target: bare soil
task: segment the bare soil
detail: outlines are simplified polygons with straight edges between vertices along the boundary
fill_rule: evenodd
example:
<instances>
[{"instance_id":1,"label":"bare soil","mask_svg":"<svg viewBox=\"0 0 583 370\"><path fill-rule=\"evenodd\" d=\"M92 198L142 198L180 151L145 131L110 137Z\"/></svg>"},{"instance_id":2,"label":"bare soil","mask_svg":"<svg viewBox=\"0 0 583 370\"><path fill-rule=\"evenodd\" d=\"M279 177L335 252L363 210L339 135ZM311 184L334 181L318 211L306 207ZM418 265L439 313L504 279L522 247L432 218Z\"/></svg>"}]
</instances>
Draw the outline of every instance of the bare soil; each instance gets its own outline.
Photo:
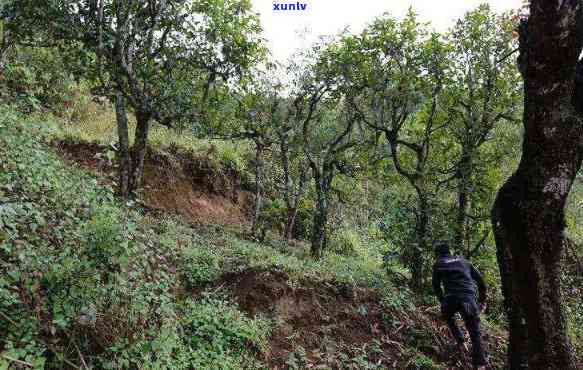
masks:
<instances>
[{"instance_id":1,"label":"bare soil","mask_svg":"<svg viewBox=\"0 0 583 370\"><path fill-rule=\"evenodd\" d=\"M143 187L139 195L144 204L150 209L178 214L195 223L221 225L247 225L247 212L251 196L246 192L241 190L241 181L239 176L234 170L219 169L212 160L206 157L177 152L162 154L150 150L147 156L144 171ZM98 144L81 142L57 141L55 145L66 159L76 163L93 171L110 178L113 182L116 175L115 166L104 156L108 149Z\"/></svg>"}]
</instances>

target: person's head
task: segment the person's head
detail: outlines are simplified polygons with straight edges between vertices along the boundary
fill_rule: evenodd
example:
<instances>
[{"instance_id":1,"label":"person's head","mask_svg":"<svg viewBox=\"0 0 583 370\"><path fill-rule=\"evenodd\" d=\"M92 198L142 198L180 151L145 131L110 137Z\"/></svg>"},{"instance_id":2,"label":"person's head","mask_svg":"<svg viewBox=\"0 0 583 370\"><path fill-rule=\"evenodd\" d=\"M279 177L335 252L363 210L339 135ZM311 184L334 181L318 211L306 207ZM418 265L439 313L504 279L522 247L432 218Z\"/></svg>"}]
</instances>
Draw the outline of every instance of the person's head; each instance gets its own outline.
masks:
<instances>
[{"instance_id":1,"label":"person's head","mask_svg":"<svg viewBox=\"0 0 583 370\"><path fill-rule=\"evenodd\" d=\"M437 257L442 256L448 256L450 255L450 251L449 246L445 241L439 241L434 244L435 253Z\"/></svg>"}]
</instances>

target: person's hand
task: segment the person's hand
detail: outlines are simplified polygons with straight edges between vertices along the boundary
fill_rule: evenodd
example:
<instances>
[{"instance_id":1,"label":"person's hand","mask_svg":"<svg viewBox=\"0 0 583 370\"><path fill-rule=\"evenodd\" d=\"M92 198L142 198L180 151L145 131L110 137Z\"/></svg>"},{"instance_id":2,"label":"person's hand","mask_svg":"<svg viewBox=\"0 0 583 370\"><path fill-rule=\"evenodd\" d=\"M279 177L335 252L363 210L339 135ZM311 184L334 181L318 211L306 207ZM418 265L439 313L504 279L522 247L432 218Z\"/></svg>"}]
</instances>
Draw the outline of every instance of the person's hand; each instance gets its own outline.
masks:
<instances>
[{"instance_id":1,"label":"person's hand","mask_svg":"<svg viewBox=\"0 0 583 370\"><path fill-rule=\"evenodd\" d=\"M481 302L480 301L479 306L480 313L484 313L487 307L487 306L486 302Z\"/></svg>"}]
</instances>

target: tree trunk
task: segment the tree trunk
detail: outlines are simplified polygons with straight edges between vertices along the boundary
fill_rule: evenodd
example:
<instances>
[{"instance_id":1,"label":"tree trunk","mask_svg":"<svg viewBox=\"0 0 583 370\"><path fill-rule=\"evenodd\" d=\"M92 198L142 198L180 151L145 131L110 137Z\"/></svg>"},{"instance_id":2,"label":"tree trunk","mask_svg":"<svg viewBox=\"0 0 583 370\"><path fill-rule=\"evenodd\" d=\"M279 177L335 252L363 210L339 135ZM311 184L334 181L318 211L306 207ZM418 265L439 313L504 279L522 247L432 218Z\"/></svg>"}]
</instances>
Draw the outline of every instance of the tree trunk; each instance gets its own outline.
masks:
<instances>
[{"instance_id":1,"label":"tree trunk","mask_svg":"<svg viewBox=\"0 0 583 370\"><path fill-rule=\"evenodd\" d=\"M500 191L493 213L493 219L498 251L497 256L503 283L503 290L510 331L509 365L511 369L520 369L526 355L530 368L537 369L575 369L561 303L560 271L563 245L564 214L560 205L555 204L553 195L544 195L528 186L524 178L534 178L520 174L520 169ZM533 198L527 199L525 195L530 193ZM549 174L547 180L553 180Z\"/></svg>"},{"instance_id":2,"label":"tree trunk","mask_svg":"<svg viewBox=\"0 0 583 370\"><path fill-rule=\"evenodd\" d=\"M517 275L512 273L513 260L511 250L503 248L504 240L508 240L508 232L501 220L501 215L498 211L502 208L499 203L503 204L509 202L500 195L496 199L492 214L492 221L497 249L497 257L501 276L502 290L504 298L504 308L507 316L509 328L509 341L507 357L507 367L510 369L525 369L528 367L527 360L527 332L526 323L523 310L523 306L520 302L520 296L517 289L512 289L517 283L512 280Z\"/></svg>"},{"instance_id":3,"label":"tree trunk","mask_svg":"<svg viewBox=\"0 0 583 370\"><path fill-rule=\"evenodd\" d=\"M286 222L284 232L284 238L289 241L293 238L293 231L300 202L306 189L307 182L309 181L307 171L309 164L304 161L300 161L299 165L299 178L295 182L291 173L289 137L288 131L285 130L279 133L280 149L280 158L282 166L284 178L283 177L284 187L284 200L286 204L287 212Z\"/></svg>"},{"instance_id":4,"label":"tree trunk","mask_svg":"<svg viewBox=\"0 0 583 370\"><path fill-rule=\"evenodd\" d=\"M121 92L117 92L116 97L116 102L115 106L116 110L117 127L119 142L118 154L119 162L119 192L122 197L126 199L130 197L130 179L132 172L132 168L129 147L129 141L128 122L125 104L125 100Z\"/></svg>"},{"instance_id":5,"label":"tree trunk","mask_svg":"<svg viewBox=\"0 0 583 370\"><path fill-rule=\"evenodd\" d=\"M291 240L297 212L297 206L295 208L292 200L293 186L293 182L290 171L290 161L288 133L285 129L279 134L280 144L280 158L282 166L284 178L284 198L287 209L287 214L284 232L284 238L287 240Z\"/></svg>"},{"instance_id":6,"label":"tree trunk","mask_svg":"<svg viewBox=\"0 0 583 370\"><path fill-rule=\"evenodd\" d=\"M136 128L134 144L132 150L132 159L133 173L130 182L130 191L135 192L141 185L144 169L144 164L147 147L150 124L150 116L146 113L137 111L135 115L136 117Z\"/></svg>"},{"instance_id":7,"label":"tree trunk","mask_svg":"<svg viewBox=\"0 0 583 370\"><path fill-rule=\"evenodd\" d=\"M259 223L262 206L263 196L264 188L263 190L264 165L264 161L263 159L265 147L262 143L256 142L255 170L255 179L254 202L251 231L252 235L256 235L259 227Z\"/></svg>"},{"instance_id":8,"label":"tree trunk","mask_svg":"<svg viewBox=\"0 0 583 370\"><path fill-rule=\"evenodd\" d=\"M418 292L422 290L424 283L424 256L427 251L427 237L429 222L429 212L427 196L426 196L421 188L417 188L418 204L418 214L416 218L416 238L417 242L414 249L410 263L411 275L411 280L410 284L413 291Z\"/></svg>"},{"instance_id":9,"label":"tree trunk","mask_svg":"<svg viewBox=\"0 0 583 370\"><path fill-rule=\"evenodd\" d=\"M521 58L524 63L525 97L523 154L517 171L500 190L492 215L496 236L500 269L503 276L505 298L510 307L512 350L520 350L526 344L529 369L576 369L567 330L566 318L563 312L560 280L561 262L564 246L564 207L574 179L581 165L583 141L583 124L572 103L575 86L575 67L583 45L577 32L580 28L580 1L534 0L531 4L527 35L521 35ZM520 315L516 308L522 309L526 328L526 337L523 329L514 325Z\"/></svg>"},{"instance_id":10,"label":"tree trunk","mask_svg":"<svg viewBox=\"0 0 583 370\"><path fill-rule=\"evenodd\" d=\"M455 239L454 243L456 248L462 253L468 254L470 251L468 232L468 217L470 205L470 200L473 153L467 148L462 148L462 157L460 162L460 166L458 170L459 181L458 188L458 206L456 218L455 233Z\"/></svg>"},{"instance_id":11,"label":"tree trunk","mask_svg":"<svg viewBox=\"0 0 583 370\"><path fill-rule=\"evenodd\" d=\"M3 69L6 67L6 55L10 45L8 41L8 36L4 26L4 20L0 20L0 68Z\"/></svg>"},{"instance_id":12,"label":"tree trunk","mask_svg":"<svg viewBox=\"0 0 583 370\"><path fill-rule=\"evenodd\" d=\"M293 185L289 189L289 194L285 195L287 210L287 217L284 235L287 240L291 240L293 237L293 232L299 207L307 187L309 179L307 164L304 162L300 162L299 167L300 174L296 185L295 186L293 181L289 182Z\"/></svg>"},{"instance_id":13,"label":"tree trunk","mask_svg":"<svg viewBox=\"0 0 583 370\"><path fill-rule=\"evenodd\" d=\"M284 238L289 241L293 238L293 231L295 224L296 219L298 210L298 206L290 206L288 205L286 221L284 233Z\"/></svg>"},{"instance_id":14,"label":"tree trunk","mask_svg":"<svg viewBox=\"0 0 583 370\"><path fill-rule=\"evenodd\" d=\"M329 192L332 175L325 172L320 176L316 176L315 178L317 198L317 207L314 214L312 230L311 249L312 256L317 259L321 258L326 247L327 239L327 228L329 212Z\"/></svg>"}]
</instances>

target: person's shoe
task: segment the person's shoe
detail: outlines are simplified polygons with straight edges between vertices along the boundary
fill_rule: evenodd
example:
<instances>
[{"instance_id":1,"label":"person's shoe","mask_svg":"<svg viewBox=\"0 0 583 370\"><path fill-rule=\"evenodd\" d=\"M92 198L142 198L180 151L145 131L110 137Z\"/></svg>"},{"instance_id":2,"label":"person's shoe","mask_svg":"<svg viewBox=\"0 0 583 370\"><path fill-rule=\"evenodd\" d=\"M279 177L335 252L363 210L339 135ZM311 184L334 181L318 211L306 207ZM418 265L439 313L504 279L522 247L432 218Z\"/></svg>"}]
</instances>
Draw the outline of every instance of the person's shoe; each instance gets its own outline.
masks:
<instances>
[{"instance_id":1,"label":"person's shoe","mask_svg":"<svg viewBox=\"0 0 583 370\"><path fill-rule=\"evenodd\" d=\"M479 366L474 369L478 370L486 370L486 366L482 365L483 366Z\"/></svg>"}]
</instances>

